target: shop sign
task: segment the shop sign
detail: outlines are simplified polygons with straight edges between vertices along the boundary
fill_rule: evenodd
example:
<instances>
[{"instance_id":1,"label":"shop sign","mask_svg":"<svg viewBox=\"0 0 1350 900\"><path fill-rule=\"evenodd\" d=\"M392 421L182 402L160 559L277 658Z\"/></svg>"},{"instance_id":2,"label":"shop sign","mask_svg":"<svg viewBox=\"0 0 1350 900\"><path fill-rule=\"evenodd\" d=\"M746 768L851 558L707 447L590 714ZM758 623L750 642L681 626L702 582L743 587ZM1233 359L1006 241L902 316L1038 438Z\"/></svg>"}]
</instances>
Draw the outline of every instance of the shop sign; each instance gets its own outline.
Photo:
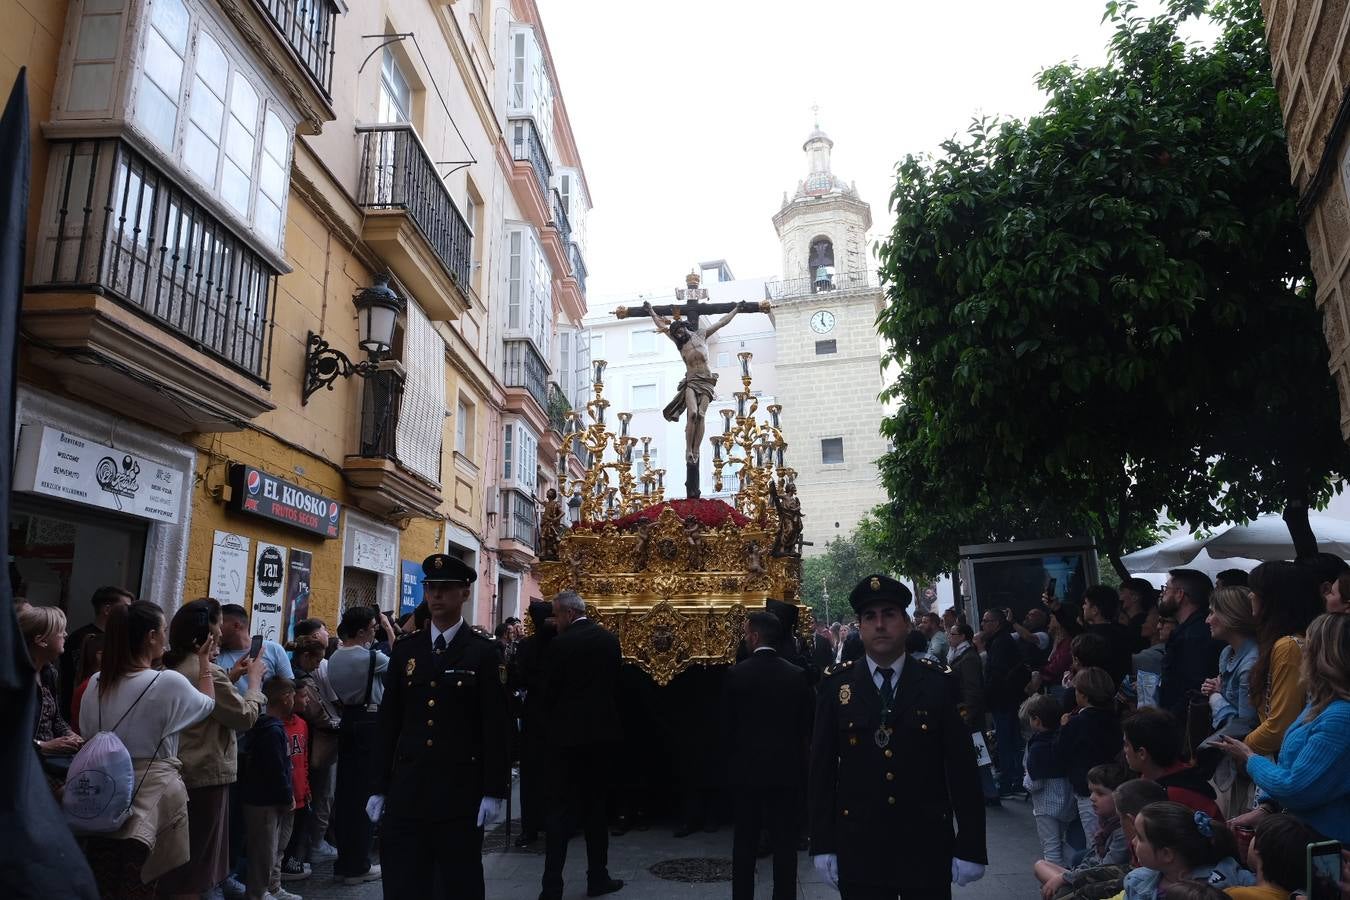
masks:
<instances>
[{"instance_id":1,"label":"shop sign","mask_svg":"<svg viewBox=\"0 0 1350 900\"><path fill-rule=\"evenodd\" d=\"M230 478L234 492L229 505L232 510L256 515L327 538L337 538L341 505L331 498L315 493L271 475L253 466L234 463L231 467Z\"/></svg>"},{"instance_id":2,"label":"shop sign","mask_svg":"<svg viewBox=\"0 0 1350 900\"><path fill-rule=\"evenodd\" d=\"M286 624L285 636L287 641L294 640L294 628L296 623L309 617L313 555L308 551L292 548L289 559L284 616Z\"/></svg>"},{"instance_id":3,"label":"shop sign","mask_svg":"<svg viewBox=\"0 0 1350 900\"><path fill-rule=\"evenodd\" d=\"M215 530L212 551L209 596L224 604L244 605L247 597L246 590L250 545L250 539L241 535Z\"/></svg>"},{"instance_id":4,"label":"shop sign","mask_svg":"<svg viewBox=\"0 0 1350 900\"><path fill-rule=\"evenodd\" d=\"M420 563L404 559L401 562L400 605L400 614L412 613L422 601L423 593L422 583L423 569Z\"/></svg>"},{"instance_id":5,"label":"shop sign","mask_svg":"<svg viewBox=\"0 0 1350 900\"><path fill-rule=\"evenodd\" d=\"M349 531L350 553L349 565L369 571L385 574L392 574L396 555L395 543L381 536L353 528Z\"/></svg>"},{"instance_id":6,"label":"shop sign","mask_svg":"<svg viewBox=\"0 0 1350 900\"><path fill-rule=\"evenodd\" d=\"M185 479L183 471L126 451L44 425L23 425L21 431L13 479L13 490L35 493L116 511L168 524L179 524Z\"/></svg>"},{"instance_id":7,"label":"shop sign","mask_svg":"<svg viewBox=\"0 0 1350 900\"><path fill-rule=\"evenodd\" d=\"M254 575L254 584L250 628L250 635L260 634L266 639L281 643L284 639L280 635L283 622L283 606L284 596L282 588L286 573L287 547L259 542Z\"/></svg>"}]
</instances>

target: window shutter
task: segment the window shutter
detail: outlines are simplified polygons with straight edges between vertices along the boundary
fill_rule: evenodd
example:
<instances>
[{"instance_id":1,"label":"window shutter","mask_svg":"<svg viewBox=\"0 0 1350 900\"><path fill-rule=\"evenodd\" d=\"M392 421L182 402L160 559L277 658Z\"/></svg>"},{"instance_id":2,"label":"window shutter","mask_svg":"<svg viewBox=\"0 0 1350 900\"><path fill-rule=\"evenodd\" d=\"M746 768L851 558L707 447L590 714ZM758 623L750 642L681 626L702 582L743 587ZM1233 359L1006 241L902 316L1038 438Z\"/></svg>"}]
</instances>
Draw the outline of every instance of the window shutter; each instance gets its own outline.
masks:
<instances>
[{"instance_id":1,"label":"window shutter","mask_svg":"<svg viewBox=\"0 0 1350 900\"><path fill-rule=\"evenodd\" d=\"M404 341L404 364L407 374L396 433L396 454L403 465L437 485L441 480L440 454L442 447L446 405L444 359L444 342L415 302L408 301Z\"/></svg>"},{"instance_id":2,"label":"window shutter","mask_svg":"<svg viewBox=\"0 0 1350 900\"><path fill-rule=\"evenodd\" d=\"M523 233L517 230L509 233L508 298L508 308L507 327L511 329L521 329L521 307L523 287L522 278L522 249Z\"/></svg>"},{"instance_id":3,"label":"window shutter","mask_svg":"<svg viewBox=\"0 0 1350 900\"><path fill-rule=\"evenodd\" d=\"M504 425L503 452L503 480L510 481L512 477L513 435L514 427L510 424Z\"/></svg>"}]
</instances>

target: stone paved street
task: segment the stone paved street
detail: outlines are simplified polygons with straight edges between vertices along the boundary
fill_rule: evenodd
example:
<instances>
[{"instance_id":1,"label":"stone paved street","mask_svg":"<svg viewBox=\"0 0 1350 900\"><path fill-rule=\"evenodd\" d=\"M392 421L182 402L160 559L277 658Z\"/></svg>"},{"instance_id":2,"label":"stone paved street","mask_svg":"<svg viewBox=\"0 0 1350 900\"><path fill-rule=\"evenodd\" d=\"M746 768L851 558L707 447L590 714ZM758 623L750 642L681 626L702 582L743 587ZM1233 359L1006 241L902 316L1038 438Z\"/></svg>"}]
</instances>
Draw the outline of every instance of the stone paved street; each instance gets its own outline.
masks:
<instances>
[{"instance_id":1,"label":"stone paved street","mask_svg":"<svg viewBox=\"0 0 1350 900\"><path fill-rule=\"evenodd\" d=\"M712 834L699 832L684 839L673 839L670 827L663 823L648 830L610 839L611 874L628 882L616 900L665 900L669 898L730 898L730 881L692 884L660 879L649 870L654 864L668 860L696 857L731 859L731 829L727 826ZM990 812L988 823L990 865L983 880L969 887L954 889L953 900L1034 900L1038 895L1030 869L1039 849L1029 804L1014 801ZM532 900L538 895L543 863L541 840L540 851L487 852L485 862L488 900ZM309 880L291 883L288 887L308 900L376 900L382 896L378 882L353 888L336 884L331 878L331 864L323 863ZM565 898L585 898L584 844L579 836L569 846ZM805 853L801 855L799 869L799 896L805 900L832 900L840 895L820 880ZM770 859L759 861L756 898L771 898Z\"/></svg>"}]
</instances>

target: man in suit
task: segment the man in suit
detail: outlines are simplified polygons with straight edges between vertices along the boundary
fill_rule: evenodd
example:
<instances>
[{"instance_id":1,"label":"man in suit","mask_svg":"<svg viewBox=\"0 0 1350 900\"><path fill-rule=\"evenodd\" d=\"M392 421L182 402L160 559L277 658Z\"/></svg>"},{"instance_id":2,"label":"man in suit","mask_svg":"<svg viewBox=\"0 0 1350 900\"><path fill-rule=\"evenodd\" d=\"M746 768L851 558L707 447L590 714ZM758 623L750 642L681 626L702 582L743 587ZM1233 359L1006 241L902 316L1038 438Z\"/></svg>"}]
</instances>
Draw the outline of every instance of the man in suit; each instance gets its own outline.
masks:
<instances>
[{"instance_id":1,"label":"man in suit","mask_svg":"<svg viewBox=\"0 0 1350 900\"><path fill-rule=\"evenodd\" d=\"M744 641L751 655L731 669L724 687L722 733L726 742L729 782L733 786L734 820L733 853L733 900L753 900L756 854L761 827L768 825L773 856L774 900L796 899L796 854L801 813L801 777L810 738L813 696L804 670L782 658L775 648L783 632L781 621L768 612L750 613L744 626Z\"/></svg>"},{"instance_id":2,"label":"man in suit","mask_svg":"<svg viewBox=\"0 0 1350 900\"><path fill-rule=\"evenodd\" d=\"M593 898L622 889L623 881L611 878L607 869L608 837L606 814L606 789L610 767L622 734L615 696L621 661L619 639L588 617L585 601L573 591L563 591L553 599L554 618L558 632L545 655L542 710L555 779L550 786L551 808L548 818L541 900L561 900L567 846L574 824L581 824L587 849L587 894Z\"/></svg>"},{"instance_id":3,"label":"man in suit","mask_svg":"<svg viewBox=\"0 0 1350 900\"><path fill-rule=\"evenodd\" d=\"M521 834L516 843L517 847L525 848L538 839L539 832L543 830L546 806L544 793L549 762L546 741L547 728L542 716L544 663L549 646L557 631L552 622L552 604L542 600L531 600L527 613L533 625L533 633L522 640L515 658L515 678L518 689L524 694L521 712L520 791L521 819Z\"/></svg>"},{"instance_id":4,"label":"man in suit","mask_svg":"<svg viewBox=\"0 0 1350 900\"><path fill-rule=\"evenodd\" d=\"M386 673L373 760L375 793L366 806L371 821L383 820L380 847L385 898L429 897L483 900L485 888L481 856L484 827L499 818L509 788L509 721L503 671L492 639L480 635L464 622L461 609L470 596L476 570L454 557L437 553L424 560L424 596L430 612L429 625L396 644Z\"/></svg>"},{"instance_id":5,"label":"man in suit","mask_svg":"<svg viewBox=\"0 0 1350 900\"><path fill-rule=\"evenodd\" d=\"M843 900L947 900L951 882L963 885L982 877L986 863L985 812L969 730L958 712L960 688L946 667L929 659L906 656L903 648L911 626L906 609L913 597L904 585L883 575L865 577L849 597L858 614L865 654L858 662L836 666L820 684L815 715L809 784L812 831L811 848L817 870L840 890Z\"/></svg>"}]
</instances>

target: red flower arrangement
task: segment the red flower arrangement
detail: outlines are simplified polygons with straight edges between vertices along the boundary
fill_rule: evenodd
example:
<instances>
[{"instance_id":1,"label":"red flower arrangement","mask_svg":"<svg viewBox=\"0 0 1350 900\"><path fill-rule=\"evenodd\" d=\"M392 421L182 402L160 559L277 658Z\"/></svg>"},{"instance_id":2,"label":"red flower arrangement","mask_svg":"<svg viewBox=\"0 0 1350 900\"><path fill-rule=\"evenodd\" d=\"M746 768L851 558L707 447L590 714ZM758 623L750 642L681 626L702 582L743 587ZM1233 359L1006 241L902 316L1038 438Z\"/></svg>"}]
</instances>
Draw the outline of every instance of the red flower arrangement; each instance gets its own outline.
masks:
<instances>
[{"instance_id":1,"label":"red flower arrangement","mask_svg":"<svg viewBox=\"0 0 1350 900\"><path fill-rule=\"evenodd\" d=\"M716 499L678 499L662 503L612 521L604 521L574 526L577 530L598 530L612 523L620 530L632 530L640 521L657 519L666 508L671 508L681 520L693 517L707 528L717 528L729 520L738 526L743 527L750 524L750 520L724 501Z\"/></svg>"}]
</instances>

